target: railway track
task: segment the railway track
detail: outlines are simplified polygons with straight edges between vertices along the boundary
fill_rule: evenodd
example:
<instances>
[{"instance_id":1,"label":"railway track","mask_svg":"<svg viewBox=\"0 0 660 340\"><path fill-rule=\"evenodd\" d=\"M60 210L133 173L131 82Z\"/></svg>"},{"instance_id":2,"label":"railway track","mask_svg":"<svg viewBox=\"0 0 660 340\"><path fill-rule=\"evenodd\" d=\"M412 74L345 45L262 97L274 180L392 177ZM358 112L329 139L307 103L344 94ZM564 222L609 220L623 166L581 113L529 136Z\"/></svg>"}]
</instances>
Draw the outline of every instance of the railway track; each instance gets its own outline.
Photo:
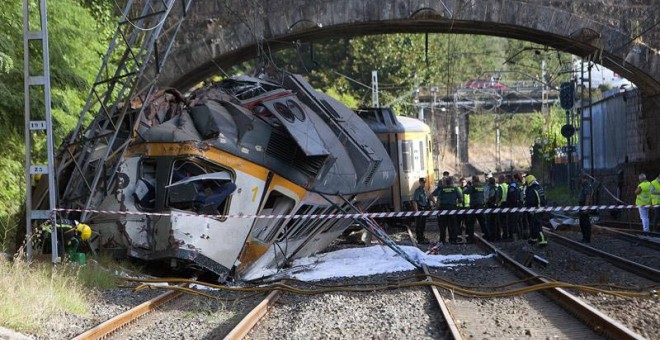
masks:
<instances>
[{"instance_id":1,"label":"railway track","mask_svg":"<svg viewBox=\"0 0 660 340\"><path fill-rule=\"evenodd\" d=\"M625 229L610 227L592 223L592 234L596 235L601 234L605 234L620 239L629 241L645 247L660 250L660 234L656 237L651 233L630 229ZM562 232L567 231L580 232L580 227L576 225L563 225L556 230Z\"/></svg>"},{"instance_id":2,"label":"railway track","mask_svg":"<svg viewBox=\"0 0 660 340\"><path fill-rule=\"evenodd\" d=\"M591 306L576 296L561 288L552 288L541 291L546 295L572 315L574 315L598 334L601 334L608 338L619 339L645 339L642 336L634 332L618 321L608 316L603 312L598 309ZM532 278L534 283L548 283L552 280L541 276L516 260L501 249L483 239L480 235L475 238L481 247L496 254L497 258L514 271L516 275L523 279Z\"/></svg>"},{"instance_id":3,"label":"railway track","mask_svg":"<svg viewBox=\"0 0 660 340\"><path fill-rule=\"evenodd\" d=\"M303 333L305 338L360 338L364 335L373 338L388 338L394 335L374 325L359 321L364 318L363 314L388 314L379 310L385 305L377 296L384 295L397 295L396 291L403 291L405 295L408 289L395 289L395 290L364 292L360 292L358 297L354 296L349 292L335 294L331 293L327 296L313 297L301 304L311 305L315 313L320 313L323 308L331 309L335 315L343 313L343 310L352 310L355 316L354 323L346 328L345 335L341 336L334 333L328 335L320 333L317 326L310 322L296 325L296 334L287 334L286 337L300 337ZM286 301L276 309L272 308L272 304L262 304L246 317L225 339L239 339L247 337L254 339L282 338L282 331L273 328L290 324L287 318L294 314L293 319L303 319L305 314L298 312L300 306L295 306L296 302ZM456 339L463 339L443 297L436 286L419 287L424 290L429 289L430 294L426 294L423 304L430 304L435 307L426 307L427 312L430 309L434 311L429 317L433 322L433 327L438 327L441 332L431 338ZM380 279L369 278L370 283L377 285L396 282L397 277ZM418 273L423 274L420 281L431 280L428 267L424 266ZM332 284L346 284L347 287L356 284L355 279L334 280ZM364 328L367 332L360 335L351 332L351 327ZM272 318L263 319L271 310L280 314ZM397 303L403 305L410 303L420 305L415 301L411 302L404 298ZM282 299L291 299L291 294L278 295ZM334 306L338 294L341 306ZM414 338L428 338L428 335L415 335ZM356 311L352 304L361 305L360 309ZM334 320L324 320L325 324L335 322ZM303 329L311 326L316 329ZM283 318L284 313L284 320L273 320ZM322 303L324 306L315 306ZM404 319L401 323L407 323ZM271 332L281 332L275 334Z\"/></svg>"},{"instance_id":4,"label":"railway track","mask_svg":"<svg viewBox=\"0 0 660 340\"><path fill-rule=\"evenodd\" d=\"M654 282L660 282L660 271L657 266L660 266L660 253L651 247L642 249L639 249L638 245L643 244L640 240L632 241L626 237L623 239L617 239L617 237L623 237L620 232L612 233L616 238L593 235L591 244L584 244L576 241L564 235L557 231L553 231L549 228L544 228L544 232L551 240L587 255L600 257L618 268L648 279Z\"/></svg>"},{"instance_id":5,"label":"railway track","mask_svg":"<svg viewBox=\"0 0 660 340\"><path fill-rule=\"evenodd\" d=\"M216 339L225 337L236 324L241 317L249 312L254 306L260 302L261 298L248 296L244 293L234 293L221 290L203 290L197 287L197 291L206 295L200 296L185 293L178 290L170 290L125 312L118 315L78 335L74 339L129 339L199 338L204 337ZM240 295L243 300L236 300ZM226 302L232 298L234 302Z\"/></svg>"},{"instance_id":6,"label":"railway track","mask_svg":"<svg viewBox=\"0 0 660 340\"><path fill-rule=\"evenodd\" d=\"M597 224L607 227L618 229L624 231L628 233L641 235L656 238L660 238L660 230L645 232L642 229L642 225L640 222L630 221L604 220L600 220Z\"/></svg>"},{"instance_id":7,"label":"railway track","mask_svg":"<svg viewBox=\"0 0 660 340\"><path fill-rule=\"evenodd\" d=\"M439 289L434 286L429 286L437 303L442 313L443 318L445 323L445 328L447 332L447 338L456 339L463 339L463 336L459 330L457 321L448 308L447 303L445 299L440 293ZM410 238L410 240L415 247L419 247L413 234L412 230L407 225L407 232ZM431 279L429 267L425 264L422 265L422 270L425 275L427 275L427 279Z\"/></svg>"},{"instance_id":8,"label":"railway track","mask_svg":"<svg viewBox=\"0 0 660 340\"><path fill-rule=\"evenodd\" d=\"M182 296L182 293L178 291L168 291L112 318L92 328L73 338L75 340L82 340L101 339L106 338L125 327L135 322L140 318L169 302Z\"/></svg>"},{"instance_id":9,"label":"railway track","mask_svg":"<svg viewBox=\"0 0 660 340\"><path fill-rule=\"evenodd\" d=\"M550 337L555 336L571 338L577 337L592 338L602 335L609 338L624 339L638 339L643 338L622 324L563 289L556 288L543 292L551 300L555 301L573 315L577 315L581 322L559 309L540 294L533 293L518 297L497 299L457 299L446 291L440 292L435 286L429 286L431 290L425 299L429 301L433 300L435 314L443 314L430 317L431 323L441 331L437 336L442 338L465 339L477 336L498 337L491 327L506 327L508 323L504 321L495 314L477 316L479 312L496 305L509 305L511 311L530 310L529 314L546 321L547 327L531 327L521 330L521 334L534 337L543 336ZM264 318L274 311L279 313L274 319L286 318L295 313L291 309L279 311L289 303L277 304L283 293L275 289L263 299L252 303L255 307L233 316L232 320L227 320L212 333L214 338L239 339L250 337L257 339L269 339L274 325L290 323L286 320L271 320ZM136 324L135 318L150 312L168 302L174 302L182 296L177 291L170 291L98 326L80 335L75 339L95 339L107 337L113 334L122 338L135 337L125 334L144 334L130 331L131 324ZM487 252L496 254L497 260L506 263L507 267L514 268L519 277L531 277L537 274L519 263L504 251L478 237L479 245ZM322 304L329 302L322 296L313 303L315 309L323 309ZM367 305L371 300L357 302L365 308L367 314L376 312ZM434 270L424 267L423 272L427 279L431 281ZM416 246L411 230L406 230L411 242ZM386 336L374 329L373 337ZM142 332L150 332L150 326L141 326ZM350 304L354 302L343 297L340 302ZM537 278L537 283L548 282L547 279ZM496 265L489 269L497 270ZM406 304L405 299L398 303ZM302 314L295 316L304 319ZM145 323L153 322L146 318ZM182 307L186 303L178 302ZM356 314L356 323L360 317ZM122 332L116 332L123 327Z\"/></svg>"}]
</instances>

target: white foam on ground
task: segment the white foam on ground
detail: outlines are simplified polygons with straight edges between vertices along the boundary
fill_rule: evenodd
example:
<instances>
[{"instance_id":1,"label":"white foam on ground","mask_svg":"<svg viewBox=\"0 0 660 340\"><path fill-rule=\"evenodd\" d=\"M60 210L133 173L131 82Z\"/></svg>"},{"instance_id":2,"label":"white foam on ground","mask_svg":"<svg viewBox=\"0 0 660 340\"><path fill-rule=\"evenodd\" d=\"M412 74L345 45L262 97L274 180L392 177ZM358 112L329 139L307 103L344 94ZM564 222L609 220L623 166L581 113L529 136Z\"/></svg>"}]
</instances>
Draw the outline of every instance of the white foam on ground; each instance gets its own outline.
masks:
<instances>
[{"instance_id":1,"label":"white foam on ground","mask_svg":"<svg viewBox=\"0 0 660 340\"><path fill-rule=\"evenodd\" d=\"M333 278L366 276L371 275L414 270L414 266L386 246L373 246L369 247L345 249L295 260L292 267L306 267L306 269L289 275L294 278L307 281L312 281ZM495 255L428 255L416 247L406 246L400 247L412 258L431 267L450 267L463 264L459 263L488 258Z\"/></svg>"}]
</instances>

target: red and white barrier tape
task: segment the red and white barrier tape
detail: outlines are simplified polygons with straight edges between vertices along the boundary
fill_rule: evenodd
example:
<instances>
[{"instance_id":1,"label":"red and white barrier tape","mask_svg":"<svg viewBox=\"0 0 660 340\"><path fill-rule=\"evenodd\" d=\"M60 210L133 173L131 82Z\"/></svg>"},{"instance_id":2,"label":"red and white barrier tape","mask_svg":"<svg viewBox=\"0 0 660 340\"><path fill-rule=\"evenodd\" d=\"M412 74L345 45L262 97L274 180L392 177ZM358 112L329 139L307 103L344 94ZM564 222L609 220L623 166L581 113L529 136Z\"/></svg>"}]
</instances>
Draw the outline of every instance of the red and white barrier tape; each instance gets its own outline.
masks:
<instances>
[{"instance_id":1,"label":"red and white barrier tape","mask_svg":"<svg viewBox=\"0 0 660 340\"><path fill-rule=\"evenodd\" d=\"M353 219L362 218L382 218L405 217L457 215L527 212L567 212L600 210L631 209L639 207L635 205L600 205L598 206L575 206L528 208L492 208L470 209L440 210L426 211L386 212L356 213L326 214L296 215L249 215L245 214L229 215L198 214L182 212L151 212L129 211L114 211L87 209L74 209L56 208L52 211L61 212L84 212L107 215L161 216L165 217L180 216L210 217L215 218L279 219L283 218L302 219L332 219L349 218ZM660 207L660 205L652 206L648 205L649 208Z\"/></svg>"}]
</instances>

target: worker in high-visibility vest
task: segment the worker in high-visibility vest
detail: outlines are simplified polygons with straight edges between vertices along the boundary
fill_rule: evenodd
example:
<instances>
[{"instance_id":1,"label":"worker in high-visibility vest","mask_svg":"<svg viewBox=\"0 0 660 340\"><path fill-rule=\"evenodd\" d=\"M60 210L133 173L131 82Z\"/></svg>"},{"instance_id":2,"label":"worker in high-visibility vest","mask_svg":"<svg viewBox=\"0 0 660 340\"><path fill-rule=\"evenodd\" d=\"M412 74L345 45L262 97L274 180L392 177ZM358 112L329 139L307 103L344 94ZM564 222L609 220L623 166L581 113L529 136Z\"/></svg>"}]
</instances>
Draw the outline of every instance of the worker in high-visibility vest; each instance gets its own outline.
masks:
<instances>
[{"instance_id":1,"label":"worker in high-visibility vest","mask_svg":"<svg viewBox=\"0 0 660 340\"><path fill-rule=\"evenodd\" d=\"M659 231L658 227L658 223L660 212L660 173L651 183L650 191L651 193L651 197L653 208L653 221L652 225L655 232Z\"/></svg>"},{"instance_id":2,"label":"worker in high-visibility vest","mask_svg":"<svg viewBox=\"0 0 660 340\"><path fill-rule=\"evenodd\" d=\"M508 208L507 198L509 189L509 184L507 183L505 175L498 175L498 185L501 191L498 204L498 208ZM512 240L512 235L511 231L509 227L509 214L501 211L498 215L498 223L500 227L501 231L502 239L507 240Z\"/></svg>"},{"instance_id":3,"label":"worker in high-visibility vest","mask_svg":"<svg viewBox=\"0 0 660 340\"><path fill-rule=\"evenodd\" d=\"M460 184L459 188L461 192L463 199L462 204L459 204L459 209L464 210L469 209L470 205L470 197L468 193L470 184L468 184L468 180L464 177L460 179ZM458 216L457 222L459 235L462 235L462 229L465 228L467 232L467 215L463 214ZM465 239L467 242L467 238L471 238L473 236L469 235Z\"/></svg>"},{"instance_id":4,"label":"worker in high-visibility vest","mask_svg":"<svg viewBox=\"0 0 660 340\"><path fill-rule=\"evenodd\" d=\"M652 201L650 192L651 184L647 179L645 174L641 173L638 178L640 182L635 191L636 198L636 202L642 223L643 231L645 232L649 232L649 207Z\"/></svg>"}]
</instances>

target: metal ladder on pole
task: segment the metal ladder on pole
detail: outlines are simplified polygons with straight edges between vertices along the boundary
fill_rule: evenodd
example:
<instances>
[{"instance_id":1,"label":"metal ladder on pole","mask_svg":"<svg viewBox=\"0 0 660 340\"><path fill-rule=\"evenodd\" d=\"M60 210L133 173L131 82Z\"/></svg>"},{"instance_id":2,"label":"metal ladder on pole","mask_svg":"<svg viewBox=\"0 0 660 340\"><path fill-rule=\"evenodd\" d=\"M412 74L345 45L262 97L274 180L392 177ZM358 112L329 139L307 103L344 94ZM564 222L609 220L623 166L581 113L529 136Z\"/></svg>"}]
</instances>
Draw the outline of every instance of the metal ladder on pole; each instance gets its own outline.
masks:
<instances>
[{"instance_id":1,"label":"metal ladder on pole","mask_svg":"<svg viewBox=\"0 0 660 340\"><path fill-rule=\"evenodd\" d=\"M158 78L193 0L179 0L180 7L174 10L176 0L164 0L138 1L128 0L115 33L76 127L60 149L57 157L58 161L57 174L62 180L59 187L61 194L59 200L60 208L83 209L81 216L74 216L85 222L90 216L89 209L94 209L114 186L122 155L134 137L143 118L144 105L155 90ZM85 130L83 127L90 118L90 111L98 112Z\"/></svg>"},{"instance_id":2,"label":"metal ladder on pole","mask_svg":"<svg viewBox=\"0 0 660 340\"><path fill-rule=\"evenodd\" d=\"M58 257L57 232L55 216L52 210L56 205L56 198L54 169L53 136L51 109L50 74L48 33L46 0L40 0L39 9L40 24L38 30L30 30L30 11L29 0L23 0L23 34L24 56L24 92L25 140L26 156L25 160L26 176L26 236L25 243L28 261L32 258L32 225L35 221L51 219L52 223L51 237L52 257L52 262L56 264ZM32 176L48 175L48 209L42 210L32 210ZM47 141L47 164L33 164L33 138L45 137ZM31 101L34 95L31 88L39 86L43 87L44 101L44 112L33 112ZM42 56L40 61L33 59L30 51L31 41L41 41ZM39 69L41 64L43 70L41 75L31 75L31 62L35 62L34 69ZM45 136L39 135L45 130Z\"/></svg>"}]
</instances>

